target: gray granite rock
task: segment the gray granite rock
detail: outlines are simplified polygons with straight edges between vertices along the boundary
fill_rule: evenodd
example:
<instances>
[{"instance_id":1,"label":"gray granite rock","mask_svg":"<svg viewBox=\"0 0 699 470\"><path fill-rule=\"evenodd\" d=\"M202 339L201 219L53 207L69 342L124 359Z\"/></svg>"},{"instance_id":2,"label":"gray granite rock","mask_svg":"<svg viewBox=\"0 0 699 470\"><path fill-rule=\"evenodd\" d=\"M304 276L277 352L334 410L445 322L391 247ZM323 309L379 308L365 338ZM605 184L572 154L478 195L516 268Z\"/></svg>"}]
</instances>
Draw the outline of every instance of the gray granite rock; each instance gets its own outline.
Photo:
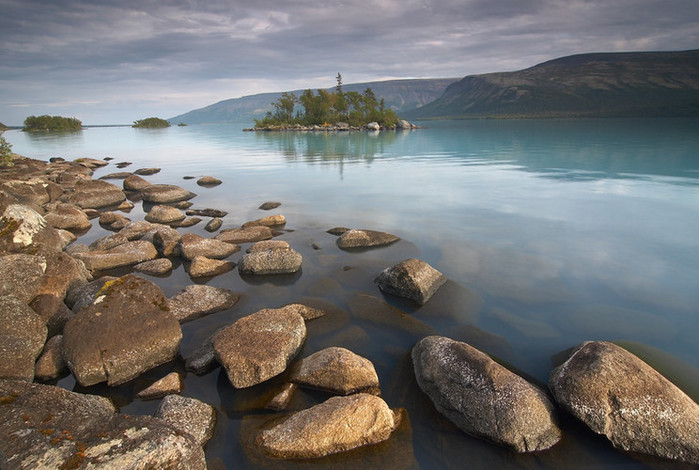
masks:
<instances>
[{"instance_id":1,"label":"gray granite rock","mask_svg":"<svg viewBox=\"0 0 699 470\"><path fill-rule=\"evenodd\" d=\"M126 199L124 192L118 187L105 181L99 180L84 180L76 182L74 193L68 198L67 202L78 206L84 209L89 208L101 208L119 204Z\"/></svg>"},{"instance_id":2,"label":"gray granite rock","mask_svg":"<svg viewBox=\"0 0 699 470\"><path fill-rule=\"evenodd\" d=\"M205 230L209 232L214 232L221 228L223 222L221 218L216 217L216 218L211 219L205 226Z\"/></svg>"},{"instance_id":3,"label":"gray granite rock","mask_svg":"<svg viewBox=\"0 0 699 470\"><path fill-rule=\"evenodd\" d=\"M263 226L255 226L255 227L228 229L223 230L214 238L222 241L235 244L256 242L273 238L273 232L269 227Z\"/></svg>"},{"instance_id":4,"label":"gray granite rock","mask_svg":"<svg viewBox=\"0 0 699 470\"><path fill-rule=\"evenodd\" d=\"M133 267L135 271L145 274L152 275L163 275L168 273L172 271L173 267L172 261L166 258L159 258L161 259L156 259L139 263Z\"/></svg>"},{"instance_id":5,"label":"gray granite rock","mask_svg":"<svg viewBox=\"0 0 699 470\"><path fill-rule=\"evenodd\" d=\"M205 176L198 179L197 181L197 185L207 187L220 185L222 182L221 180L212 176Z\"/></svg>"},{"instance_id":6,"label":"gray granite rock","mask_svg":"<svg viewBox=\"0 0 699 470\"><path fill-rule=\"evenodd\" d=\"M26 303L28 303L39 294L39 290L41 286L41 281L47 267L46 259L41 256L37 256L26 254L9 254L11 255L0 256L0 296L11 295Z\"/></svg>"},{"instance_id":7,"label":"gray granite rock","mask_svg":"<svg viewBox=\"0 0 699 470\"><path fill-rule=\"evenodd\" d=\"M223 259L240 250L238 246L234 244L228 243L215 239L205 238L192 233L183 234L179 243L181 256L188 260L192 260L198 256L202 256L213 259Z\"/></svg>"},{"instance_id":8,"label":"gray granite rock","mask_svg":"<svg viewBox=\"0 0 699 470\"><path fill-rule=\"evenodd\" d=\"M161 402L154 415L155 417L163 420L170 425L180 431L191 435L199 444L203 446L210 440L213 435L216 423L216 411L212 406L208 404L193 398L184 397L177 395L167 395Z\"/></svg>"},{"instance_id":9,"label":"gray granite rock","mask_svg":"<svg viewBox=\"0 0 699 470\"><path fill-rule=\"evenodd\" d=\"M93 271L110 269L118 267L129 266L157 258L158 253L152 243L138 240L126 243L106 251L97 251L82 253L76 253L72 256L81 260L89 270Z\"/></svg>"},{"instance_id":10,"label":"gray granite rock","mask_svg":"<svg viewBox=\"0 0 699 470\"><path fill-rule=\"evenodd\" d=\"M0 218L0 252L10 253L25 252L35 254L41 251L63 251L63 242L56 229L48 225L44 217L28 206L16 204L9 204Z\"/></svg>"},{"instance_id":11,"label":"gray granite rock","mask_svg":"<svg viewBox=\"0 0 699 470\"><path fill-rule=\"evenodd\" d=\"M34 376L34 362L40 355L47 337L47 329L42 319L24 302L10 295L0 296L0 378L8 378L32 381Z\"/></svg>"},{"instance_id":12,"label":"gray granite rock","mask_svg":"<svg viewBox=\"0 0 699 470\"><path fill-rule=\"evenodd\" d=\"M283 372L300 350L306 336L305 322L300 315L273 309L265 309L242 318L216 334L212 341L217 359L223 365L232 384L237 388L246 388L265 381Z\"/></svg>"},{"instance_id":13,"label":"gray granite rock","mask_svg":"<svg viewBox=\"0 0 699 470\"><path fill-rule=\"evenodd\" d=\"M69 230L81 231L90 229L92 226L86 214L78 206L70 204L59 204L46 214L45 218L48 224L55 228Z\"/></svg>"},{"instance_id":14,"label":"gray granite rock","mask_svg":"<svg viewBox=\"0 0 699 470\"><path fill-rule=\"evenodd\" d=\"M625 450L649 454L699 465L699 405L646 363L624 349L610 342L584 342L566 362L552 371L549 382L557 402L595 432L606 436L614 446Z\"/></svg>"},{"instance_id":15,"label":"gray granite rock","mask_svg":"<svg viewBox=\"0 0 699 470\"><path fill-rule=\"evenodd\" d=\"M230 271L235 267L235 263L230 261L211 259L204 256L196 256L191 262L188 272L191 278L211 277L220 275Z\"/></svg>"},{"instance_id":16,"label":"gray granite rock","mask_svg":"<svg viewBox=\"0 0 699 470\"><path fill-rule=\"evenodd\" d=\"M560 440L561 432L557 425L553 405L542 391L522 378L495 362L491 358L467 344L439 336L429 336L418 342L412 350L413 365L418 384L431 400L437 409L461 429L469 434L483 438L518 452L530 452L548 449Z\"/></svg>"},{"instance_id":17,"label":"gray granite rock","mask_svg":"<svg viewBox=\"0 0 699 470\"><path fill-rule=\"evenodd\" d=\"M442 273L433 268L428 264L423 261L414 258L410 258L381 272L374 280L374 281L383 292L411 299L415 301L423 306L447 279Z\"/></svg>"},{"instance_id":18,"label":"gray granite rock","mask_svg":"<svg viewBox=\"0 0 699 470\"><path fill-rule=\"evenodd\" d=\"M29 305L42 319L47 326L49 338L55 335L62 333L65 323L73 316L73 312L69 309L62 299L52 294L40 294L33 299Z\"/></svg>"},{"instance_id":19,"label":"gray granite rock","mask_svg":"<svg viewBox=\"0 0 699 470\"><path fill-rule=\"evenodd\" d=\"M154 184L141 189L141 195L143 200L147 202L158 203L170 203L188 200L196 196L196 194L175 185L159 184Z\"/></svg>"},{"instance_id":20,"label":"gray granite rock","mask_svg":"<svg viewBox=\"0 0 699 470\"><path fill-rule=\"evenodd\" d=\"M180 323L194 320L203 316L233 307L238 301L240 296L229 290L206 285L193 284L188 286L179 292L168 301L169 307L171 312Z\"/></svg>"},{"instance_id":21,"label":"gray granite rock","mask_svg":"<svg viewBox=\"0 0 699 470\"><path fill-rule=\"evenodd\" d=\"M262 251L254 251L243 256L239 264L239 272L242 274L256 275L285 274L294 273L301 269L302 259L302 255L289 247L288 249L270 249Z\"/></svg>"},{"instance_id":22,"label":"gray granite rock","mask_svg":"<svg viewBox=\"0 0 699 470\"><path fill-rule=\"evenodd\" d=\"M330 392L335 394L348 395L361 392L379 395L380 391L379 380L373 365L369 360L354 353L348 349L337 347L329 347L300 360L293 368L290 377L291 381L300 385Z\"/></svg>"},{"instance_id":23,"label":"gray granite rock","mask_svg":"<svg viewBox=\"0 0 699 470\"><path fill-rule=\"evenodd\" d=\"M99 218L99 222L100 226L108 230L118 231L129 225L132 222L129 218L122 214L117 212L110 212L112 211L102 213Z\"/></svg>"},{"instance_id":24,"label":"gray granite rock","mask_svg":"<svg viewBox=\"0 0 699 470\"><path fill-rule=\"evenodd\" d=\"M185 215L175 207L164 205L154 205L151 209L145 216L145 220L155 223L166 224L170 224L179 222L185 219Z\"/></svg>"},{"instance_id":25,"label":"gray granite rock","mask_svg":"<svg viewBox=\"0 0 699 470\"><path fill-rule=\"evenodd\" d=\"M245 228L257 226L265 226L270 227L282 225L286 224L286 220L284 216L280 214L265 217L252 221L247 222L242 225L242 228Z\"/></svg>"},{"instance_id":26,"label":"gray granite rock","mask_svg":"<svg viewBox=\"0 0 699 470\"><path fill-rule=\"evenodd\" d=\"M136 395L137 398L144 400L150 400L162 398L169 395L182 393L183 386L182 377L176 372L172 372L164 377L156 381L144 389L139 391Z\"/></svg>"},{"instance_id":27,"label":"gray granite rock","mask_svg":"<svg viewBox=\"0 0 699 470\"><path fill-rule=\"evenodd\" d=\"M107 251L117 246L122 245L130 241L128 238L120 233L114 233L100 238L92 242L89 246L89 251L93 251L97 252L102 251Z\"/></svg>"},{"instance_id":28,"label":"gray granite rock","mask_svg":"<svg viewBox=\"0 0 699 470\"><path fill-rule=\"evenodd\" d=\"M389 233L377 231L369 230L352 229L344 232L340 235L336 242L338 246L343 249L362 248L384 246L388 245L400 240L400 238Z\"/></svg>"}]
</instances>

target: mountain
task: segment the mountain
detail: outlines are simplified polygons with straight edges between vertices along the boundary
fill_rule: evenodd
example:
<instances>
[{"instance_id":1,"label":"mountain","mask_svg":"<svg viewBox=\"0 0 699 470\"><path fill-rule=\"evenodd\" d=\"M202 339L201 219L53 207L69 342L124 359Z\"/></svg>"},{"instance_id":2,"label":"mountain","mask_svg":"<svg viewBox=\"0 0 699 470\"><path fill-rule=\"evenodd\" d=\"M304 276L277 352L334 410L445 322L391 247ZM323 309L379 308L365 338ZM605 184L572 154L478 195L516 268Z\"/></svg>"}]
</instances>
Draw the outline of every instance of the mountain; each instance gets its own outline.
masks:
<instances>
[{"instance_id":1,"label":"mountain","mask_svg":"<svg viewBox=\"0 0 699 470\"><path fill-rule=\"evenodd\" d=\"M545 62L520 71L467 76L449 86L441 97L426 105L404 114L407 119L554 117L668 116L699 116L699 50L677 52L595 53L568 56Z\"/></svg>"},{"instance_id":2,"label":"mountain","mask_svg":"<svg viewBox=\"0 0 699 470\"><path fill-rule=\"evenodd\" d=\"M343 85L343 91L350 91L363 92L367 87L371 88L378 99L384 98L386 105L400 114L430 102L442 95L448 85L458 80L458 78L447 78L445 79L423 79L397 80L361 83ZM197 124L211 122L235 121L252 123L253 119L263 117L269 111L273 109L272 104L280 97L282 92L275 92L252 95L226 100L167 119L173 123ZM292 92L299 96L304 90L296 90ZM326 89L334 91L334 87Z\"/></svg>"}]
</instances>

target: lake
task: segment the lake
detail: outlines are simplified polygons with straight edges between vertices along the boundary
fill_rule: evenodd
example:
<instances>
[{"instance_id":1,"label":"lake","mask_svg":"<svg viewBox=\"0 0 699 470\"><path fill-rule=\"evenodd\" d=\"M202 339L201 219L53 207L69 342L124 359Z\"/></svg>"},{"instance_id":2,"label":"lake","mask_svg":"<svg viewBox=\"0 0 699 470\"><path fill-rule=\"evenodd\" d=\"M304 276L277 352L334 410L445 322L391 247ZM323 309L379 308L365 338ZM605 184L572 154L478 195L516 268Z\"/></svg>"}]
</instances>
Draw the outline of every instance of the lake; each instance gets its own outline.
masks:
<instances>
[{"instance_id":1,"label":"lake","mask_svg":"<svg viewBox=\"0 0 699 470\"><path fill-rule=\"evenodd\" d=\"M115 158L110 165L95 172L94 178L116 171L116 162L134 162L125 170L159 166L163 171L147 178L150 182L177 184L197 193L193 207L228 210L223 229L274 213L282 213L288 220L281 237L305 257L300 274L255 279L241 278L235 270L206 282L244 294L240 303L231 309L183 325L182 353L190 352L221 326L262 308L277 307L305 298L321 299L338 307L334 319L308 325L309 336L299 358L328 346L344 346L374 362L388 405L407 408L410 424L382 453L358 452L323 463L332 468L418 465L422 468L587 468L594 465L627 468L664 466L660 461L622 453L569 418L563 418L564 440L551 450L533 455L517 455L466 435L441 418L415 384L408 353L417 338L407 324L376 321L361 315L367 293L397 308L443 335L466 341L504 361L530 379L544 384L562 352L586 340L616 340L670 375L697 400L699 352L699 119L603 119L595 120L495 120L426 122L424 130L338 133L242 133L243 124L210 124L154 130L101 126L70 134L30 134L11 130L4 134L15 152L33 158ZM184 395L198 398L217 407L219 423L206 453L215 465L256 467L259 462L245 453L246 431L260 414L259 399L283 383L283 377L249 390L235 391L219 368L205 376L186 374ZM372 280L381 270L411 256L424 260L450 279L424 308L383 296ZM388 231L402 238L391 246L357 252L342 252L327 230L337 226ZM139 381L112 389L100 386L81 390L70 377L58 381L62 387L107 395L126 413L151 413L158 404L132 399ZM192 282L179 262L168 277L150 277L170 296ZM302 409L327 398L324 394L298 390L291 408ZM219 187L203 188L185 176L213 175L224 181ZM93 220L93 228L78 241L88 243L108 233ZM283 203L273 213L256 209L265 200ZM127 216L133 220L143 219L143 208L139 202ZM148 373L146 379L159 378L171 365ZM185 230L207 236L202 224Z\"/></svg>"}]
</instances>

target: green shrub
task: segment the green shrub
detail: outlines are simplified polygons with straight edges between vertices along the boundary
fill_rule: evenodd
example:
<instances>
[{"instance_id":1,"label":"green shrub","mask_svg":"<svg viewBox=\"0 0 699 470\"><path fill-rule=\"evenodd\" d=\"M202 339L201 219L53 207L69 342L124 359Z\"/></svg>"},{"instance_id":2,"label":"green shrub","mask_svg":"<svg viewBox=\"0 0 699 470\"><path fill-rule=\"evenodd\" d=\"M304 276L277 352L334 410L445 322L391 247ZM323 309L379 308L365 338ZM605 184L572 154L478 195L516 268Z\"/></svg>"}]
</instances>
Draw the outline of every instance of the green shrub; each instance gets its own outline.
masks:
<instances>
[{"instance_id":1,"label":"green shrub","mask_svg":"<svg viewBox=\"0 0 699 470\"><path fill-rule=\"evenodd\" d=\"M170 127L170 123L166 120L160 118L154 117L143 119L135 121L132 127L137 128L163 128Z\"/></svg>"},{"instance_id":2,"label":"green shrub","mask_svg":"<svg viewBox=\"0 0 699 470\"><path fill-rule=\"evenodd\" d=\"M25 119L23 131L74 131L82 129L82 122L75 118L68 118L60 116L53 116L44 115L40 116L30 116Z\"/></svg>"},{"instance_id":3,"label":"green shrub","mask_svg":"<svg viewBox=\"0 0 699 470\"><path fill-rule=\"evenodd\" d=\"M12 166L13 164L12 150L12 146L4 137L0 137L0 165L3 166L7 165L8 166Z\"/></svg>"}]
</instances>

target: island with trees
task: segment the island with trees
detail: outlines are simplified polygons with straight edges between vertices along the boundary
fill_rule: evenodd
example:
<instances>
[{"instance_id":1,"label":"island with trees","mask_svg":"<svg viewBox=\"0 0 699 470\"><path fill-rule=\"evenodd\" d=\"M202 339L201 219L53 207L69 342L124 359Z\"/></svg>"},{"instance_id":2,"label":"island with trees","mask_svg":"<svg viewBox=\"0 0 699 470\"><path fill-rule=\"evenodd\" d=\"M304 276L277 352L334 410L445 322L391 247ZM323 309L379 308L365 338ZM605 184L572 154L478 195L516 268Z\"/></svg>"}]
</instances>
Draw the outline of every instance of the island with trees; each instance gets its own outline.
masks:
<instances>
[{"instance_id":1,"label":"island with trees","mask_svg":"<svg viewBox=\"0 0 699 470\"><path fill-rule=\"evenodd\" d=\"M71 131L77 131L82 130L82 122L75 118L70 118L59 116L48 116L50 115L35 116L31 115L25 119L24 124L23 131L33 132L38 131L56 131L60 132Z\"/></svg>"},{"instance_id":2,"label":"island with trees","mask_svg":"<svg viewBox=\"0 0 699 470\"><path fill-rule=\"evenodd\" d=\"M319 130L336 130L340 131L366 129L374 130L385 129L409 129L415 127L406 121L400 119L392 109L386 107L383 99L378 99L369 87L362 93L351 91L345 93L342 89L342 76L338 72L337 85L334 92L318 88L317 93L307 88L299 97L291 92L284 92L276 102L272 103L274 111L269 111L263 119L255 119L255 127L243 130L248 131Z\"/></svg>"},{"instance_id":3,"label":"island with trees","mask_svg":"<svg viewBox=\"0 0 699 470\"><path fill-rule=\"evenodd\" d=\"M135 121L132 127L137 128L165 128L170 127L170 123L167 120L155 117L147 118Z\"/></svg>"}]
</instances>

